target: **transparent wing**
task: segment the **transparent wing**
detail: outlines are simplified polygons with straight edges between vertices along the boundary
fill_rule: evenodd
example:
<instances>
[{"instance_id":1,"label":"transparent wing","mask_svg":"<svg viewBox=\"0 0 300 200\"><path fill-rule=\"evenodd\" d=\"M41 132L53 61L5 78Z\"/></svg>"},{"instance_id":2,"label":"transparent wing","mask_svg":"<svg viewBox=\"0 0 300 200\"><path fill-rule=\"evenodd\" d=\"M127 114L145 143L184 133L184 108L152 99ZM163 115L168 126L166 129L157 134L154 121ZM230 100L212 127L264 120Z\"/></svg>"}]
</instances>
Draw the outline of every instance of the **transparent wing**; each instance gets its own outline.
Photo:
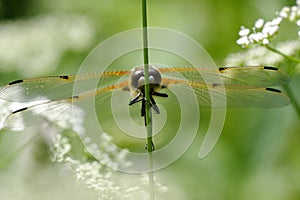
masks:
<instances>
[{"instance_id":1,"label":"transparent wing","mask_svg":"<svg viewBox=\"0 0 300 200\"><path fill-rule=\"evenodd\" d=\"M162 82L163 88L168 89L171 93L175 92L183 96L183 103L188 102L191 95L196 94L200 107L222 107L226 106L231 107L251 106L260 107L277 107L289 104L291 100L277 89L265 88L274 85L281 85L289 82L289 76L272 67L243 67L221 68L217 69L207 68L173 67L175 68L158 68L164 76L180 74L179 78L169 78L163 77ZM46 119L57 119L69 111L68 104L95 97L104 108L107 104L103 103L110 97L109 92L117 89L128 88L128 81L124 81L119 83L114 83L122 76L129 75L131 71L112 71L110 72L65 76L59 76L29 79L14 81L0 89L0 98L13 101L18 101L49 100L48 102L24 108L14 112L6 119L6 127L13 125L22 124L21 121L25 119L25 124L37 124L42 119L49 115L54 117ZM85 89L90 87L88 86L100 78L100 88L91 91ZM81 90L77 91L78 95L73 93L73 87L75 83L79 83ZM172 94L168 99L173 99ZM223 100L226 99L226 104Z\"/></svg>"},{"instance_id":2,"label":"transparent wing","mask_svg":"<svg viewBox=\"0 0 300 200\"><path fill-rule=\"evenodd\" d=\"M102 87L111 84L117 80L120 76L129 75L131 71L109 71L101 73L94 73L77 75L63 76L54 76L37 78L33 78L21 80L14 81L5 86L0 89L0 99L19 102L26 102L38 100L56 100L70 97L87 91L93 89L92 86L96 84L100 85ZM73 94L73 88L75 83L80 84L80 88L77 92L77 94Z\"/></svg>"},{"instance_id":3,"label":"transparent wing","mask_svg":"<svg viewBox=\"0 0 300 200\"><path fill-rule=\"evenodd\" d=\"M83 115L91 109L92 102L95 100L98 102L101 107L100 109L106 109L110 98L112 90L121 90L128 85L128 81L123 81L123 82L105 87L100 88L96 90L87 92L82 94L58 100L50 100L43 103L38 104L27 107L22 108L11 113L6 119L3 126L10 129L17 130L21 130L29 126L50 122L57 124L65 128L74 128L76 125L74 121L74 117L78 118L83 117Z\"/></svg>"},{"instance_id":4,"label":"transparent wing","mask_svg":"<svg viewBox=\"0 0 300 200\"><path fill-rule=\"evenodd\" d=\"M197 96L200 107L279 107L287 105L290 103L290 98L279 90L271 88L267 88L245 87L242 85L236 85L234 88L234 85L224 85L216 84L208 85L202 82L177 79L162 78L162 80L166 87L169 91L178 95L181 95L181 103L185 103L189 104L190 100L189 98L194 94ZM170 99L175 98L171 96Z\"/></svg>"},{"instance_id":5,"label":"transparent wing","mask_svg":"<svg viewBox=\"0 0 300 200\"><path fill-rule=\"evenodd\" d=\"M42 124L46 122L52 122L62 124L67 122L72 114L72 109L71 98L63 100L57 101L50 101L43 103L23 108L15 111L8 116L5 120L3 126L10 129L15 130L22 130L26 127L39 124Z\"/></svg>"},{"instance_id":6,"label":"transparent wing","mask_svg":"<svg viewBox=\"0 0 300 200\"><path fill-rule=\"evenodd\" d=\"M290 77L286 74L280 71L276 67L260 66L253 66L249 67L231 67L209 68L203 68L183 67L161 68L157 69L164 75L162 76L169 78L173 78L174 74L178 74L177 78L184 78L190 81L193 81L205 83L208 85L213 85L222 84L226 85L226 88L231 88L235 89L242 88L259 88L285 84L290 81Z\"/></svg>"}]
</instances>

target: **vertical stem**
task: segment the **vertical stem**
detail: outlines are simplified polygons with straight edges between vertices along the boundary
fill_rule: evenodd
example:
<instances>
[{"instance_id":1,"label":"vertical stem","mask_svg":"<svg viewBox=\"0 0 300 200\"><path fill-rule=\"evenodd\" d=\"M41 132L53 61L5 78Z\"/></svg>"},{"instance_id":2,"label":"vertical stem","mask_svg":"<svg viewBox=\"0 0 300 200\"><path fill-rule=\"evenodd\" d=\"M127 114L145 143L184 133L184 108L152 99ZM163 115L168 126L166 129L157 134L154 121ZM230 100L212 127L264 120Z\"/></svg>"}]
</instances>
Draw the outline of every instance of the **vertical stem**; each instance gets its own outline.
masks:
<instances>
[{"instance_id":1,"label":"vertical stem","mask_svg":"<svg viewBox=\"0 0 300 200\"><path fill-rule=\"evenodd\" d=\"M149 171L148 175L149 179L149 194L150 200L154 200L155 199L154 192L154 185L153 164L153 159L152 154L154 147L153 148L152 135L152 117L150 99L150 95L149 74L149 64L148 45L148 41L147 20L147 2L146 0L142 0L142 16L143 22L142 20L143 26L143 47L144 65L145 89L145 124L147 132L147 141L148 161L148 165Z\"/></svg>"},{"instance_id":2,"label":"vertical stem","mask_svg":"<svg viewBox=\"0 0 300 200\"><path fill-rule=\"evenodd\" d=\"M147 23L146 2L146 0L142 0L143 4L142 6L143 8L143 46L144 64L144 68L145 86L144 84L145 90L145 97L146 103L145 108L145 125L147 128L147 142L148 152L152 152L153 151L152 134L152 124L150 98L150 94L149 75L149 65L148 46L148 42Z\"/></svg>"},{"instance_id":3,"label":"vertical stem","mask_svg":"<svg viewBox=\"0 0 300 200\"><path fill-rule=\"evenodd\" d=\"M273 51L273 52L278 54L282 56L287 59L297 63L300 63L300 60L299 59L292 56L287 55L283 53L275 48L269 45L265 45L265 47L271 51Z\"/></svg>"}]
</instances>

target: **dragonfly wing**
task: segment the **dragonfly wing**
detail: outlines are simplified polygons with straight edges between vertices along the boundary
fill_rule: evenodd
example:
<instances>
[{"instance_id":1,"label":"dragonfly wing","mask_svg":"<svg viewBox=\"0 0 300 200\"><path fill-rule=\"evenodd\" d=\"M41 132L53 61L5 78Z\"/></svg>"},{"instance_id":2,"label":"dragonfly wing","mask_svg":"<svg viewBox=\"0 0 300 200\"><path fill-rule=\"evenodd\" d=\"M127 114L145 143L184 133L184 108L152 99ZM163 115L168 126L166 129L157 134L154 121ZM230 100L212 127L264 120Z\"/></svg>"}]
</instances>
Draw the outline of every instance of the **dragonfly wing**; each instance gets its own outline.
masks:
<instances>
[{"instance_id":1,"label":"dragonfly wing","mask_svg":"<svg viewBox=\"0 0 300 200\"><path fill-rule=\"evenodd\" d=\"M178 78L184 78L191 81L196 81L208 84L209 85L218 84L222 84L226 85L226 89L231 87L236 89L238 87L243 88L259 88L285 84L290 81L290 77L286 74L278 70L278 68L265 66L252 66L250 67L231 67L209 68L203 68L183 67L161 68L157 69L166 77L173 76L173 74L178 74L182 76Z\"/></svg>"},{"instance_id":2,"label":"dragonfly wing","mask_svg":"<svg viewBox=\"0 0 300 200\"><path fill-rule=\"evenodd\" d=\"M66 123L69 115L69 118L72 112L72 108L71 99L64 99L66 100L54 101L50 101L43 103L27 107L17 110L12 113L5 119L3 127L8 128L14 130L22 130L26 127L34 125L41 124L48 122L61 123Z\"/></svg>"},{"instance_id":3,"label":"dragonfly wing","mask_svg":"<svg viewBox=\"0 0 300 200\"><path fill-rule=\"evenodd\" d=\"M70 97L91 90L93 90L98 87L104 87L115 82L121 76L127 75L131 72L127 71L107 71L109 72L98 73L82 74L78 75L60 76L53 76L37 78L33 78L21 80L14 81L5 86L0 89L0 98L6 100L18 102L26 102L40 100L56 100ZM76 82L76 93L74 93L73 89Z\"/></svg>"},{"instance_id":4,"label":"dragonfly wing","mask_svg":"<svg viewBox=\"0 0 300 200\"><path fill-rule=\"evenodd\" d=\"M18 102L25 102L41 100L49 100L70 97L72 93L72 89L74 81L75 76L58 76L56 77L52 77L34 78L14 81L5 86L0 89L0 98L6 100Z\"/></svg>"},{"instance_id":5,"label":"dragonfly wing","mask_svg":"<svg viewBox=\"0 0 300 200\"><path fill-rule=\"evenodd\" d=\"M290 104L290 100L288 96L283 93L279 90L270 88L264 88L244 89L233 89L229 88L231 89L226 89L226 104L217 101L214 105L211 106L216 107L223 107L222 103L228 107L266 107L264 108L281 107ZM215 89L210 91L211 96L215 99L219 97L217 96L223 95L222 91L221 94L218 89ZM196 88L196 93L200 93L202 92L197 89Z\"/></svg>"},{"instance_id":6,"label":"dragonfly wing","mask_svg":"<svg viewBox=\"0 0 300 200\"><path fill-rule=\"evenodd\" d=\"M279 107L287 105L290 103L290 98L279 90L270 88L244 88L240 86L235 88L231 87L225 87L228 85L207 85L203 83L194 81L183 80L177 79L171 79L163 78L163 82L167 85L168 90L181 96L180 103L189 104L191 95L196 95L200 107ZM171 100L173 98L171 95Z\"/></svg>"},{"instance_id":7,"label":"dragonfly wing","mask_svg":"<svg viewBox=\"0 0 300 200\"><path fill-rule=\"evenodd\" d=\"M111 96L111 92L114 90L121 89L128 85L128 81L125 81L120 83L101 88L74 96L58 100L48 101L34 105L22 108L11 113L6 119L4 123L4 127L15 130L21 130L25 127L49 122L57 124L62 127L67 128L73 128L77 125L74 123L74 117L78 118L83 117L85 113L89 112L95 108L92 107L95 100L96 100L101 109L107 109L109 100Z\"/></svg>"}]
</instances>

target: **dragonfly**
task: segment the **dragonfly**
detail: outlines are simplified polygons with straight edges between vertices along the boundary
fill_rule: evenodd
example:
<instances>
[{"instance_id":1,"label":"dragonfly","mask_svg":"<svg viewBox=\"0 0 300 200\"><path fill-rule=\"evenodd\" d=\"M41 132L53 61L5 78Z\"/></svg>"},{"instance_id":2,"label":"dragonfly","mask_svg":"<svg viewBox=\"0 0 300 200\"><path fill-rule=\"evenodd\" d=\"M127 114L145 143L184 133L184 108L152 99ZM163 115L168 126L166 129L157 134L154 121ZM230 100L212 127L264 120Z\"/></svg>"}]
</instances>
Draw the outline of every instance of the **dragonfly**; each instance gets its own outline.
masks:
<instances>
[{"instance_id":1,"label":"dragonfly","mask_svg":"<svg viewBox=\"0 0 300 200\"><path fill-rule=\"evenodd\" d=\"M172 99L169 94L173 89L179 91L188 99L190 94L195 94L200 108L219 107L261 107L268 108L281 107L290 104L290 98L280 90L271 86L280 86L288 83L290 78L287 74L274 67L266 66L224 67L215 68L207 67L184 67L180 66L168 67L158 67L150 66L149 71L150 99L150 103L151 107L155 113L159 114L160 112L156 102L156 98L167 99ZM130 96L129 105L134 105L141 101L141 116L145 116L145 105L146 103L144 87L145 83L144 66L136 67L131 70L122 70L98 72L84 74L52 76L15 80L0 88L0 99L16 102L29 102L42 100L44 102L38 104L21 108L13 111L7 118L7 120L17 118L23 113L30 112L37 108L42 109L45 113L49 110L59 110L59 105L67 103L76 103L92 97L97 101L103 101L109 98L112 91L129 92ZM74 93L73 88L75 84L81 85L80 90ZM95 81L99 82L94 90L88 87ZM226 102L221 101L212 103L211 98L220 99L226 99Z\"/></svg>"}]
</instances>

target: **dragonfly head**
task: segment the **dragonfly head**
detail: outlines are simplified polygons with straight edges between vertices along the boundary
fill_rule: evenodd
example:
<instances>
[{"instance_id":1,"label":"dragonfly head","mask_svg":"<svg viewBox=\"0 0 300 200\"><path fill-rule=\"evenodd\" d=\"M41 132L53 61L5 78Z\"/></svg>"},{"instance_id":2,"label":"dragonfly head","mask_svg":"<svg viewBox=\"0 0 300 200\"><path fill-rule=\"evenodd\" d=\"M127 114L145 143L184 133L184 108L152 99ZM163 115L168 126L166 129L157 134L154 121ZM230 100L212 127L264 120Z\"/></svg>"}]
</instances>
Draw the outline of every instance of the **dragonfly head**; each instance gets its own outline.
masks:
<instances>
[{"instance_id":1,"label":"dragonfly head","mask_svg":"<svg viewBox=\"0 0 300 200\"><path fill-rule=\"evenodd\" d=\"M144 72L144 67L138 67L134 69L131 75L131 85L134 89L138 89L140 92L144 94L145 77ZM150 66L149 69L149 76L150 90L153 91L157 88L159 88L161 83L161 76L160 72L156 69Z\"/></svg>"}]
</instances>

